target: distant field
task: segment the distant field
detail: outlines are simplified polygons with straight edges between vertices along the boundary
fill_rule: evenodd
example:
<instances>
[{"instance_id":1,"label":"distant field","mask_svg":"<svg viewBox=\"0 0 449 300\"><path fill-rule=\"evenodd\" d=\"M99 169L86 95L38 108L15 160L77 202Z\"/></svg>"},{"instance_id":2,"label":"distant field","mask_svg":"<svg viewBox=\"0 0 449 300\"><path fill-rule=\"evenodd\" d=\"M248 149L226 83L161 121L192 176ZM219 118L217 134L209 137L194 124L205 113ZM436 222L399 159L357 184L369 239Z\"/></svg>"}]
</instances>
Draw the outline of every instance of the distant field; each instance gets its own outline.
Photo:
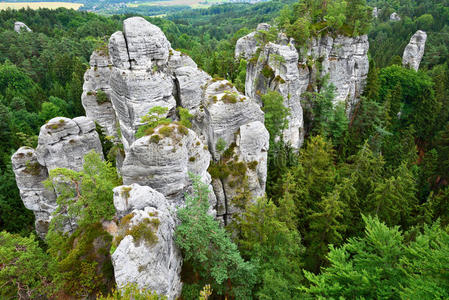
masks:
<instances>
[{"instance_id":1,"label":"distant field","mask_svg":"<svg viewBox=\"0 0 449 300\"><path fill-rule=\"evenodd\" d=\"M225 0L167 0L165 1L157 1L145 2L133 4L128 4L129 7L136 7L145 5L148 6L179 6L183 5L185 6L189 6L193 8L205 8L211 6L211 5L225 2Z\"/></svg>"},{"instance_id":2,"label":"distant field","mask_svg":"<svg viewBox=\"0 0 449 300\"><path fill-rule=\"evenodd\" d=\"M73 9L77 10L84 5L79 3L57 2L0 2L0 10L4 10L8 8L15 9L27 8L28 7L32 9L45 8L52 9L56 9L61 7L69 9Z\"/></svg>"}]
</instances>

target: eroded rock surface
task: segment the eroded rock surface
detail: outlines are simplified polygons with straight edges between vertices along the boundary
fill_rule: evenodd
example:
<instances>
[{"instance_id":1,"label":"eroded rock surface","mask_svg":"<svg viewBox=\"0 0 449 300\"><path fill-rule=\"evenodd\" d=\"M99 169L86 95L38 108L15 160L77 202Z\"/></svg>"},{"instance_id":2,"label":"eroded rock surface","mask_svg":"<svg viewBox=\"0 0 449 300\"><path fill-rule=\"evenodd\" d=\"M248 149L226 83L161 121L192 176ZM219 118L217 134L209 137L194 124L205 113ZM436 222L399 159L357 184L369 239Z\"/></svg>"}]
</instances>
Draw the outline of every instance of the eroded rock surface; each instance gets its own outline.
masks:
<instances>
[{"instance_id":1,"label":"eroded rock surface","mask_svg":"<svg viewBox=\"0 0 449 300\"><path fill-rule=\"evenodd\" d=\"M41 127L38 142L38 146L36 150L28 147L22 147L14 153L11 159L17 185L20 191L21 198L24 203L25 207L33 211L36 217L36 231L42 238L47 233L52 214L57 208L55 192L44 187L43 183L48 177L49 172L56 168L66 168L78 171L82 168L84 155L93 150L100 154L102 153L102 147L93 121L86 117L79 117L72 119L59 117L51 120L45 125Z\"/></svg>"},{"instance_id":2,"label":"eroded rock surface","mask_svg":"<svg viewBox=\"0 0 449 300\"><path fill-rule=\"evenodd\" d=\"M201 177L202 181L209 185L211 180L207 170L211 157L205 146L195 132L181 125L175 124L158 126L151 135L145 136L137 140L132 144L124 162L122 170L124 184L128 184L137 183L145 186L149 186L163 194L173 207L183 204L184 198L184 193L187 192L191 184L189 177L189 173L195 174ZM215 204L212 199L212 208Z\"/></svg>"},{"instance_id":3,"label":"eroded rock surface","mask_svg":"<svg viewBox=\"0 0 449 300\"><path fill-rule=\"evenodd\" d=\"M137 184L126 186L119 186L114 189L114 204L119 215L123 216L120 223L115 239L120 239L119 243L111 256L114 269L115 278L118 288L130 283L136 283L138 287L152 290L161 295L165 295L170 299L175 299L180 295L182 287L180 276L182 261L181 253L174 242L175 219L172 215L169 204L162 194L147 186L141 186ZM144 238L139 238L132 231L139 227L148 230Z\"/></svg>"},{"instance_id":4,"label":"eroded rock surface","mask_svg":"<svg viewBox=\"0 0 449 300\"><path fill-rule=\"evenodd\" d=\"M347 111L351 112L364 88L369 67L368 56L369 43L366 35L355 37L338 36L334 38L330 36L324 36L318 39L312 39L301 53L298 53L293 40L288 40L284 34L280 33L276 43L269 42L261 46L256 31L238 40L236 46L236 57L242 57L248 60L245 88L246 95L259 101L262 95L271 90L280 92L284 99L284 105L290 109L289 126L284 133L284 140L291 143L292 147L298 148L302 145L304 136L303 111L301 105L302 96L305 91L314 89L315 83L318 77L329 76L329 80L336 88L336 94L335 103L346 101Z\"/></svg>"},{"instance_id":5,"label":"eroded rock surface","mask_svg":"<svg viewBox=\"0 0 449 300\"><path fill-rule=\"evenodd\" d=\"M404 50L402 62L404 67L408 67L414 69L416 72L419 68L420 63L424 54L426 41L427 39L427 35L425 31L418 30L411 38L409 43Z\"/></svg>"},{"instance_id":6,"label":"eroded rock surface","mask_svg":"<svg viewBox=\"0 0 449 300\"><path fill-rule=\"evenodd\" d=\"M25 23L17 21L16 23L15 21L14 27L14 31L21 34L22 30L30 32L32 31Z\"/></svg>"},{"instance_id":7,"label":"eroded rock surface","mask_svg":"<svg viewBox=\"0 0 449 300\"><path fill-rule=\"evenodd\" d=\"M38 145L36 149L37 159L40 164L46 167L49 171L55 168L67 168L77 171L81 170L84 162L83 159L86 154L92 150L102 155L102 148L98 134L95 129L95 123L90 119L86 117L79 117L72 119L61 117L57 117L52 119L42 126L39 134Z\"/></svg>"},{"instance_id":8,"label":"eroded rock surface","mask_svg":"<svg viewBox=\"0 0 449 300\"><path fill-rule=\"evenodd\" d=\"M20 191L21 198L26 208L33 211L35 218L35 228L39 236L43 238L48 230L48 228L51 218L51 214L57 209L56 196L53 190L50 190L44 187L43 183L48 177L48 172L46 168L38 163L37 157L34 149L27 147L22 147L16 151L11 158L13 170L15 174L17 185Z\"/></svg>"}]
</instances>

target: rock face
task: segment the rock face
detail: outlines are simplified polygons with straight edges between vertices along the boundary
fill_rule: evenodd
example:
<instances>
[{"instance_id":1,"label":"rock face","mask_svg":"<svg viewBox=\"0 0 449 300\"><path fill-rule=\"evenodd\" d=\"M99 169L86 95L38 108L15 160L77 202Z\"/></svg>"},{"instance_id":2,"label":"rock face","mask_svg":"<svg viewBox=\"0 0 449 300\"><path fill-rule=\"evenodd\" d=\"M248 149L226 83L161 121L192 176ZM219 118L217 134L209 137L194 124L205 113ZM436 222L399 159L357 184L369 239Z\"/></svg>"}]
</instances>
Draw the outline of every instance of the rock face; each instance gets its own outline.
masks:
<instances>
[{"instance_id":1,"label":"rock face","mask_svg":"<svg viewBox=\"0 0 449 300\"><path fill-rule=\"evenodd\" d=\"M40 164L46 167L49 171L55 168L66 168L78 171L82 169L84 155L93 150L102 155L102 148L98 134L95 130L95 125L93 121L86 117L79 117L72 119L62 117L58 117L50 120L47 124L42 126L39 134L38 145L36 149L37 159Z\"/></svg>"},{"instance_id":2,"label":"rock face","mask_svg":"<svg viewBox=\"0 0 449 300\"><path fill-rule=\"evenodd\" d=\"M93 150L101 154L102 150L101 144L93 121L85 117L79 117L72 119L59 117L51 120L45 125L41 126L38 142L38 146L36 150L28 147L21 147L11 158L17 185L20 191L21 198L24 203L25 207L33 211L36 217L36 232L43 238L47 232L52 213L57 209L55 192L45 188L42 182L48 179L48 174L52 169L59 168L66 168L78 171L82 168L84 155Z\"/></svg>"},{"instance_id":3,"label":"rock face","mask_svg":"<svg viewBox=\"0 0 449 300\"><path fill-rule=\"evenodd\" d=\"M427 38L426 32L418 30L411 38L409 43L404 50L402 62L404 67L408 67L414 69L416 72L419 68L420 63L424 54L425 46Z\"/></svg>"},{"instance_id":4,"label":"rock face","mask_svg":"<svg viewBox=\"0 0 449 300\"><path fill-rule=\"evenodd\" d=\"M27 147L22 147L14 153L11 159L17 185L20 191L20 195L26 208L33 211L35 218L35 228L39 236L43 238L48 230L49 223L51 218L51 214L56 210L56 196L54 191L46 189L42 182L48 178L48 172L46 168L38 163L35 151L34 149Z\"/></svg>"},{"instance_id":5,"label":"rock face","mask_svg":"<svg viewBox=\"0 0 449 300\"><path fill-rule=\"evenodd\" d=\"M335 102L346 102L347 112L350 114L364 88L368 72L369 64L367 53L369 46L367 35L355 37L338 36L334 38L330 36L324 36L318 39L312 39L304 50L298 53L293 40L288 40L284 34L280 33L276 43L271 42L261 45L256 31L238 40L236 46L236 58L242 57L248 61L245 88L246 95L257 100L261 106L260 97L270 90L279 92L284 97L284 105L290 109L289 126L284 133L284 140L290 142L293 147L298 148L302 145L304 136L303 111L301 106L302 94L308 90L313 90L317 77L329 76L329 80L336 88L336 95ZM266 30L267 26L259 26Z\"/></svg>"},{"instance_id":6,"label":"rock face","mask_svg":"<svg viewBox=\"0 0 449 300\"><path fill-rule=\"evenodd\" d=\"M139 288L151 289L161 295L165 295L171 300L180 296L182 285L180 278L182 259L180 251L176 246L173 238L175 226L175 219L170 211L168 202L162 194L147 186L141 186L137 184L126 186L119 186L114 189L114 202L118 215L122 216L118 231L118 236L121 240L111 257L114 268L115 279L118 287L122 287L128 283L136 283ZM138 239L133 235L132 230L141 226L152 229L152 233L145 239Z\"/></svg>"},{"instance_id":7,"label":"rock face","mask_svg":"<svg viewBox=\"0 0 449 300\"><path fill-rule=\"evenodd\" d=\"M266 177L266 142L268 141L263 124L264 117L259 105L250 97L242 95L226 80L214 79L198 68L191 58L170 48L170 44L160 29L138 16L124 20L124 30L113 34L109 41L108 49L99 50L93 53L91 59L91 67L85 74L83 102L87 115L96 120L111 135L117 134L123 144L126 156L121 170L125 184L137 183L151 187L161 192L172 205L179 205L183 203L184 193L190 189L189 171L198 175L208 184L212 181L208 169L211 158L216 162L220 160L220 154L215 149L218 141L223 140L228 147L232 144L237 156L244 144L237 144L241 127L256 122L261 126L257 132L264 146L258 161L257 172L247 168L247 176L253 196L259 196L264 193ZM168 109L167 117L177 121L176 108L181 107L188 109L193 116L192 123L192 130L180 129L188 133L184 135L178 132L179 126L172 123L174 135L169 134L165 136L159 132L160 128L150 135L136 140L135 135L141 125L141 119L154 106L162 106ZM105 93L109 102L99 104L96 93L100 90ZM211 214L217 209L216 196L211 193ZM227 187L228 195L237 195L236 188ZM269 24L261 24L258 28L268 30ZM222 202L231 201L229 197L225 199L221 196ZM299 103L294 106L297 110L301 109ZM221 215L227 214L225 209Z\"/></svg>"},{"instance_id":8,"label":"rock face","mask_svg":"<svg viewBox=\"0 0 449 300\"><path fill-rule=\"evenodd\" d=\"M372 11L372 15L374 19L375 17L377 20L379 13L379 9L376 7L374 7Z\"/></svg>"},{"instance_id":9,"label":"rock face","mask_svg":"<svg viewBox=\"0 0 449 300\"><path fill-rule=\"evenodd\" d=\"M17 21L16 23L15 21L14 27L14 31L18 33L21 33L22 29L23 30L30 32L32 31L25 23Z\"/></svg>"},{"instance_id":10,"label":"rock face","mask_svg":"<svg viewBox=\"0 0 449 300\"><path fill-rule=\"evenodd\" d=\"M136 183L146 186L150 186L164 195L169 203L174 207L182 205L184 200L184 194L188 191L191 184L189 177L189 172L200 176L203 182L208 184L212 181L207 171L211 157L210 154L195 132L181 125L175 124L158 126L151 135L143 137L137 140L132 144L124 162L122 170L124 184L129 184ZM215 207L215 201L211 198L211 206Z\"/></svg>"},{"instance_id":11,"label":"rock face","mask_svg":"<svg viewBox=\"0 0 449 300\"><path fill-rule=\"evenodd\" d=\"M110 100L111 96L111 89L109 84L112 66L112 63L107 52L107 47L106 49L94 51L90 58L90 69L87 70L84 76L83 93L81 98L83 106L86 112L86 116L97 122L104 130L105 135L117 137L117 126L118 126L114 109Z\"/></svg>"},{"instance_id":12,"label":"rock face","mask_svg":"<svg viewBox=\"0 0 449 300\"><path fill-rule=\"evenodd\" d=\"M395 21L400 21L401 19L401 17L395 12L393 12L390 16L390 21L397 22Z\"/></svg>"}]
</instances>

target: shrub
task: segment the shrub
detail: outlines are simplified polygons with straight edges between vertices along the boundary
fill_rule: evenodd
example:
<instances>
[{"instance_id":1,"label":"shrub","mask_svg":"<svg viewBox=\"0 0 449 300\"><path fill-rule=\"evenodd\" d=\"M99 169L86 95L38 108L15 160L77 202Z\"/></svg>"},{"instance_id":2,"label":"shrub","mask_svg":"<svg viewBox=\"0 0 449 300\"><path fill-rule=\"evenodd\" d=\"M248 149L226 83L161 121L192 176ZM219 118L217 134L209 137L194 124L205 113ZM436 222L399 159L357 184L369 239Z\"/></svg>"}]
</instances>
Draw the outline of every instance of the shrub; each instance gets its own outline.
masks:
<instances>
[{"instance_id":1,"label":"shrub","mask_svg":"<svg viewBox=\"0 0 449 300\"><path fill-rule=\"evenodd\" d=\"M96 99L98 104L102 104L107 102L111 102L110 101L107 95L104 91L100 90L97 90L96 93Z\"/></svg>"}]
</instances>

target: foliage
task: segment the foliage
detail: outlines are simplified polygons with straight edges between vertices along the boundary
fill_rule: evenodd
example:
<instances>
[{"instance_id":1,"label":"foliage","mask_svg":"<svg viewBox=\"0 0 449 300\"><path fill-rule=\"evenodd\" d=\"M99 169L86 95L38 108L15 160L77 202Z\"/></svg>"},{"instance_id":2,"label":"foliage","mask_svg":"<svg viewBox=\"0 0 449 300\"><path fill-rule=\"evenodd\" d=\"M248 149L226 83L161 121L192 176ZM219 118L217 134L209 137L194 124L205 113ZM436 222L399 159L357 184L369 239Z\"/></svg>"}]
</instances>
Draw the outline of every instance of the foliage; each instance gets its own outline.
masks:
<instances>
[{"instance_id":1,"label":"foliage","mask_svg":"<svg viewBox=\"0 0 449 300\"><path fill-rule=\"evenodd\" d=\"M413 242L406 243L403 233L396 227L388 227L376 218L364 217L366 227L364 236L359 238L352 238L340 248L331 246L329 256L330 266L324 269L321 274L316 275L305 271L305 275L310 282L310 286L303 288L304 292L314 297L333 298L342 297L346 298L361 297L368 299L404 299L417 297L421 299L446 298L448 283L446 271L447 258L445 254L449 245L449 236L446 228L441 228L438 222L430 226L425 226L423 232L419 234Z\"/></svg>"},{"instance_id":2,"label":"foliage","mask_svg":"<svg viewBox=\"0 0 449 300\"><path fill-rule=\"evenodd\" d=\"M286 31L287 34L295 39L299 46L305 45L310 36L318 36L324 33L337 34L341 34L349 36L356 36L367 33L371 25L372 13L371 8L367 6L365 0L354 0L350 1L334 0L302 0L292 5L292 8L285 8L280 14L278 21L279 26Z\"/></svg>"},{"instance_id":3,"label":"foliage","mask_svg":"<svg viewBox=\"0 0 449 300\"><path fill-rule=\"evenodd\" d=\"M139 289L137 285L128 283L127 285L119 289L114 289L106 296L101 295L103 294L98 295L96 299L99 300L165 300L167 297L157 295L156 292L151 291L143 289Z\"/></svg>"},{"instance_id":4,"label":"foliage","mask_svg":"<svg viewBox=\"0 0 449 300\"><path fill-rule=\"evenodd\" d=\"M51 230L62 231L64 226L75 224L82 226L99 222L112 218L115 213L115 209L112 202L113 194L112 189L116 186L120 185L120 180L114 167L108 162L103 161L100 155L92 151L85 155L84 160L83 168L80 172L62 168L57 168L50 171L49 178L45 183L49 188L53 188L58 194L57 201L58 207L52 220Z\"/></svg>"},{"instance_id":5,"label":"foliage","mask_svg":"<svg viewBox=\"0 0 449 300\"><path fill-rule=\"evenodd\" d=\"M258 282L255 289L255 295L260 299L272 299L277 297L284 299L293 299L298 297L298 284L302 279L302 275L301 270L303 249L300 236L291 220L286 219L283 213L287 210L294 209L294 204L286 199L282 201L279 208L271 201L268 201L264 198L260 198L254 203L249 203L246 208L242 216L237 220L240 237L238 241L239 248L243 256L249 259L257 266Z\"/></svg>"},{"instance_id":6,"label":"foliage","mask_svg":"<svg viewBox=\"0 0 449 300\"><path fill-rule=\"evenodd\" d=\"M255 269L252 264L243 260L236 246L231 240L229 236L226 232L213 217L208 214L209 206L209 195L208 187L196 177L192 177L194 193L191 195L186 195L186 206L179 209L177 213L180 220L181 224L176 227L175 238L176 243L183 252L184 259L192 265L194 270L200 277L200 284L211 283L213 290L220 295L232 295L238 298L246 298L251 296L251 289L255 282Z\"/></svg>"},{"instance_id":7,"label":"foliage","mask_svg":"<svg viewBox=\"0 0 449 300\"><path fill-rule=\"evenodd\" d=\"M168 107L155 106L149 110L148 114L142 117L140 121L144 124L139 127L136 135L136 139L148 134L151 134L154 129L155 128L160 125L167 125L172 121L166 117L168 111ZM183 110L184 122L188 121L188 117Z\"/></svg>"},{"instance_id":8,"label":"foliage","mask_svg":"<svg viewBox=\"0 0 449 300\"><path fill-rule=\"evenodd\" d=\"M39 247L39 244L34 235L28 237L24 237L3 231L0 234L0 287L0 296L5 299L27 299L36 298L42 295L52 296L54 285L52 281L56 272L55 263L51 256L47 255L44 250Z\"/></svg>"},{"instance_id":9,"label":"foliage","mask_svg":"<svg viewBox=\"0 0 449 300\"><path fill-rule=\"evenodd\" d=\"M180 117L180 121L181 125L186 126L184 127L190 128L192 127L191 118L192 120L193 116L188 110L188 109L182 107L178 107L177 109Z\"/></svg>"}]
</instances>

